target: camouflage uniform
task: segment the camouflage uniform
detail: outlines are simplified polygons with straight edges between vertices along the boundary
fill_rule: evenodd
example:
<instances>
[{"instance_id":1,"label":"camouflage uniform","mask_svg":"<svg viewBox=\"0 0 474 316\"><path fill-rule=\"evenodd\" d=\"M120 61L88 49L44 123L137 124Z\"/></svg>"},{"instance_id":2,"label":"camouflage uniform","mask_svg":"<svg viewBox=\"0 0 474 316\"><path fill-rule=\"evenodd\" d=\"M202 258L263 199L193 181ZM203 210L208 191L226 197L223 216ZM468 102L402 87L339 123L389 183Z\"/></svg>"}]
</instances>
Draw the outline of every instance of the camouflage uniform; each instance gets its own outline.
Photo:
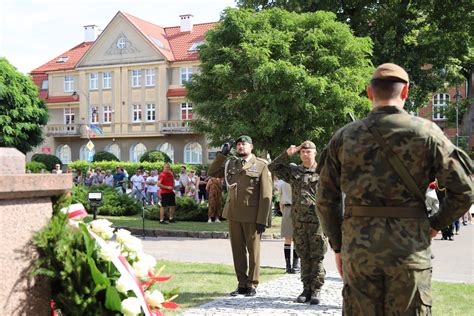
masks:
<instances>
[{"instance_id":1,"label":"camouflage uniform","mask_svg":"<svg viewBox=\"0 0 474 316\"><path fill-rule=\"evenodd\" d=\"M424 213L426 205L408 189L385 157L370 131L362 121L356 121L345 126L334 135L327 147L327 152L320 175L317 203L317 210L324 231L335 252L341 252L344 284L343 294L345 315L431 315L431 273L430 226L439 231L468 210L473 198L473 184L467 174L472 171L471 162L467 155L451 143L436 124L424 119L412 116L397 106L378 106L373 109L365 120L373 125L404 164L422 193L435 178L448 190L447 197L440 206L440 211L428 220ZM353 213L358 207L378 214L369 216ZM392 215L396 211L410 210L414 213L403 216ZM342 204L342 191L346 196ZM344 214L341 205L345 206Z\"/></svg>"},{"instance_id":2,"label":"camouflage uniform","mask_svg":"<svg viewBox=\"0 0 474 316\"><path fill-rule=\"evenodd\" d=\"M315 210L316 204L316 189L319 178L315 171L316 167L316 163L310 168L306 168L302 165L298 166L289 165L288 158L288 154L285 152L279 156L268 166L270 171L275 174L279 178L290 184L292 189L292 198L293 204L291 213L294 232L293 237L297 253L301 260L301 278L304 289L312 291L321 289L324 283L325 271L323 264L324 255L327 250L327 243L322 231L318 217Z\"/></svg>"}]
</instances>

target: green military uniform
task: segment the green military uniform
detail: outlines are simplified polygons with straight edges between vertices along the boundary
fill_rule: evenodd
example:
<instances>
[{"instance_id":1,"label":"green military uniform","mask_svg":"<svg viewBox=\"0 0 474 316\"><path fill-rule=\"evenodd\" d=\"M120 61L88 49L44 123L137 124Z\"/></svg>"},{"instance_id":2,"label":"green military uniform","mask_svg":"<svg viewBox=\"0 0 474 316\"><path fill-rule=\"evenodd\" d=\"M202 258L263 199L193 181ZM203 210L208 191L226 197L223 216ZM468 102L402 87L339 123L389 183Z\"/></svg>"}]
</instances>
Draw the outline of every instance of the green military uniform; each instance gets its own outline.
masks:
<instances>
[{"instance_id":1,"label":"green military uniform","mask_svg":"<svg viewBox=\"0 0 474 316\"><path fill-rule=\"evenodd\" d=\"M463 215L473 202L473 184L468 175L471 163L467 155L451 143L436 124L424 119L412 116L398 106L380 105L372 110L366 119L346 125L333 136L327 147L327 155L321 170L318 190L317 209L324 230L335 252L341 252L344 284L343 294L345 315L431 315L431 273L430 226L438 231ZM441 205L439 213L428 219L425 213L425 204L405 184L385 156L382 149L367 126L380 132L384 140L403 163L422 192L435 177L449 191ZM346 194L342 210L342 193Z\"/></svg>"},{"instance_id":2,"label":"green military uniform","mask_svg":"<svg viewBox=\"0 0 474 316\"><path fill-rule=\"evenodd\" d=\"M216 158L209 168L208 174L212 177L227 177L228 193L226 202L222 216L228 220L229 226L229 233L235 269L239 288L256 288L259 282L260 258L260 236L256 231L256 224L268 225L268 221L272 197L272 181L268 169L266 161L252 155L243 166L240 158L233 157L229 159L219 152Z\"/></svg>"},{"instance_id":3,"label":"green military uniform","mask_svg":"<svg viewBox=\"0 0 474 316\"><path fill-rule=\"evenodd\" d=\"M270 171L275 174L279 178L290 184L292 189L292 208L293 238L297 253L301 260L301 279L305 290L313 291L321 289L324 283L325 271L323 264L324 255L327 250L327 244L326 239L323 234L315 208L316 204L316 190L319 177L316 173L316 163L310 168L306 168L302 165L298 166L289 165L288 158L288 154L285 152L273 160L269 166Z\"/></svg>"}]
</instances>

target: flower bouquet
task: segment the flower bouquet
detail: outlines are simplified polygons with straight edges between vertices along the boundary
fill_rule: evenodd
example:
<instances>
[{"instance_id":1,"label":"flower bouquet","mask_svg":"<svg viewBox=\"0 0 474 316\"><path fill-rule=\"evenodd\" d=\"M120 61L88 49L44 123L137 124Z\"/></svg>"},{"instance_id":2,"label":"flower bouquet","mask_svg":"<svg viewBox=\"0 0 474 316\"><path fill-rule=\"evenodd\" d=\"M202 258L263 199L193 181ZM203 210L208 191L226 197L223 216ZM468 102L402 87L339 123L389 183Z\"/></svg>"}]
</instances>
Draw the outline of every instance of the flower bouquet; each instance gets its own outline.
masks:
<instances>
[{"instance_id":1,"label":"flower bouquet","mask_svg":"<svg viewBox=\"0 0 474 316\"><path fill-rule=\"evenodd\" d=\"M85 224L82 220L87 214L81 204L76 204L57 212L49 223L41 232L37 234L34 241L40 252L40 257L36 264L34 274L48 277L51 282L51 295L56 309L52 312L61 315L163 315L163 309L175 309L180 306L172 301L178 295L167 295L162 293L159 288L159 283L169 280L171 276L161 276L164 266L158 269L156 259L142 252L143 246L141 240L131 235L129 231L120 229L115 232L109 221L101 219ZM115 235L115 241L111 240Z\"/></svg>"}]
</instances>

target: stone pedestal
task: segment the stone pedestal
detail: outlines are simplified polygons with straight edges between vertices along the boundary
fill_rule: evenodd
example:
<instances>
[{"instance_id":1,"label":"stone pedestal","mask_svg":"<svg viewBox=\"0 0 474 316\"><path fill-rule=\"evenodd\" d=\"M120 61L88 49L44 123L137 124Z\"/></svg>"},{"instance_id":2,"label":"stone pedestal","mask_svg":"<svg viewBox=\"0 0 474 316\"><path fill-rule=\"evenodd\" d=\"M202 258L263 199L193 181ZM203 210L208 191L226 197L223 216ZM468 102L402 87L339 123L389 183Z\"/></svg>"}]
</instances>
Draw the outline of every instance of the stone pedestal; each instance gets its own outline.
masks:
<instances>
[{"instance_id":1,"label":"stone pedestal","mask_svg":"<svg viewBox=\"0 0 474 316\"><path fill-rule=\"evenodd\" d=\"M33 262L37 259L38 255L31 242L34 233L38 231L47 224L52 215L52 205L50 197L62 194L72 188L72 174L25 174L25 155L15 149L9 148L0 148L0 269L1 273L0 290L0 315L51 315L49 304L50 294L49 283L41 278L32 278L30 274Z\"/></svg>"}]
</instances>

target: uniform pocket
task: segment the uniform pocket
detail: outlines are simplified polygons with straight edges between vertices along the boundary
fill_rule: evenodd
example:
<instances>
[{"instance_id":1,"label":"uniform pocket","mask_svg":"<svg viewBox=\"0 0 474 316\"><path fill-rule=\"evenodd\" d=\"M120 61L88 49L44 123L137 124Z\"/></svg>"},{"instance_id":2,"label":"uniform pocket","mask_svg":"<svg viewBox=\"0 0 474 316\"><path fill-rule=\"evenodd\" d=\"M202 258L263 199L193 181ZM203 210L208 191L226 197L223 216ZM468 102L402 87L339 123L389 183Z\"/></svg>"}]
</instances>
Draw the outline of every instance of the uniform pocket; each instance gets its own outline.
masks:
<instances>
[{"instance_id":1,"label":"uniform pocket","mask_svg":"<svg viewBox=\"0 0 474 316\"><path fill-rule=\"evenodd\" d=\"M326 239L323 235L317 234L313 234L312 238L313 239L309 241L311 246L311 258L316 259L321 259L321 261L324 257L324 255L327 251L327 243Z\"/></svg>"}]
</instances>

